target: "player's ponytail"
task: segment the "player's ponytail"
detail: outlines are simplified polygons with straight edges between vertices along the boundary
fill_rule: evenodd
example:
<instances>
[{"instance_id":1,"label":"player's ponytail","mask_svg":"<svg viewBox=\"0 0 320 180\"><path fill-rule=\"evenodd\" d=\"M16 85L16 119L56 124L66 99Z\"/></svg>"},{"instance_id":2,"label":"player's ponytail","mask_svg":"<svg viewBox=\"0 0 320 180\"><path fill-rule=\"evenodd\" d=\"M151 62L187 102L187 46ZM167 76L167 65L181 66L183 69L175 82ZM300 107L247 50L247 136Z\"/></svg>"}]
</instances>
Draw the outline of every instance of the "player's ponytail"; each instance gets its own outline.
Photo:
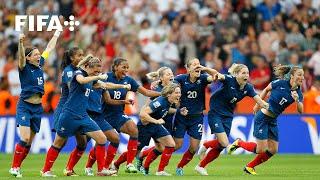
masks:
<instances>
[{"instance_id":1,"label":"player's ponytail","mask_svg":"<svg viewBox=\"0 0 320 180\"><path fill-rule=\"evenodd\" d=\"M151 72L147 74L146 73L147 78L153 81L157 80L164 75L164 71L171 68L165 66L160 68L156 71L152 72Z\"/></svg>"},{"instance_id":2,"label":"player's ponytail","mask_svg":"<svg viewBox=\"0 0 320 180\"><path fill-rule=\"evenodd\" d=\"M291 70L291 66L287 65L278 65L274 67L274 75L279 79L285 79L286 74L288 74Z\"/></svg>"},{"instance_id":3,"label":"player's ponytail","mask_svg":"<svg viewBox=\"0 0 320 180\"><path fill-rule=\"evenodd\" d=\"M168 95L172 94L175 90L177 87L181 87L177 84L175 83L170 83L170 84L166 86L162 89L161 94L163 97L168 97Z\"/></svg>"},{"instance_id":4,"label":"player's ponytail","mask_svg":"<svg viewBox=\"0 0 320 180\"><path fill-rule=\"evenodd\" d=\"M247 66L243 64L241 64L233 63L229 69L228 68L228 73L233 76L237 76L238 74L241 70L241 69L246 68L247 68Z\"/></svg>"},{"instance_id":5,"label":"player's ponytail","mask_svg":"<svg viewBox=\"0 0 320 180\"><path fill-rule=\"evenodd\" d=\"M71 57L73 57L80 48L78 47L74 47L70 49L65 51L63 55L63 58L61 66L61 70L65 69L64 68L72 63L72 61Z\"/></svg>"},{"instance_id":6,"label":"player's ponytail","mask_svg":"<svg viewBox=\"0 0 320 180\"><path fill-rule=\"evenodd\" d=\"M111 69L112 67L112 72L116 73L115 72L115 67L119 66L122 62L126 62L127 60L121 57L118 57L114 59L113 62L112 66Z\"/></svg>"}]
</instances>

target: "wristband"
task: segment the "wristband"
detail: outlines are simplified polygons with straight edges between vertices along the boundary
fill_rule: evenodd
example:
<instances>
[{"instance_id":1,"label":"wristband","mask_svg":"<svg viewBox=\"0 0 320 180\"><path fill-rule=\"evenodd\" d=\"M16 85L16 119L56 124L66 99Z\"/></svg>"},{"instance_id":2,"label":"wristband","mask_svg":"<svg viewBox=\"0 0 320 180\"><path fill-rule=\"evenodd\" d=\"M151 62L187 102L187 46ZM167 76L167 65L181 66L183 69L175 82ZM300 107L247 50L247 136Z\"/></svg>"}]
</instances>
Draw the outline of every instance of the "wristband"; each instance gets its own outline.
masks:
<instances>
[{"instance_id":1,"label":"wristband","mask_svg":"<svg viewBox=\"0 0 320 180\"><path fill-rule=\"evenodd\" d=\"M54 36L59 37L61 33L61 31L56 30L54 34Z\"/></svg>"}]
</instances>

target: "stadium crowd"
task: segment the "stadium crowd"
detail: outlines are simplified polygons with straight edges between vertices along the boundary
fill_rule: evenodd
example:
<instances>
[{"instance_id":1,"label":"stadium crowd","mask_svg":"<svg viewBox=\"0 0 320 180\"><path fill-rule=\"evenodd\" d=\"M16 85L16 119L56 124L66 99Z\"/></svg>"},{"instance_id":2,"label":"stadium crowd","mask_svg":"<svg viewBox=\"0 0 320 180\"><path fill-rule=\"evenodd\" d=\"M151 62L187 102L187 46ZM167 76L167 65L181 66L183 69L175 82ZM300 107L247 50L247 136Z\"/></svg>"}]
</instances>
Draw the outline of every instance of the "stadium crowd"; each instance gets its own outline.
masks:
<instances>
[{"instance_id":1,"label":"stadium crowd","mask_svg":"<svg viewBox=\"0 0 320 180\"><path fill-rule=\"evenodd\" d=\"M305 74L305 79L302 89L305 94L306 113L320 113L320 24L320 1L316 0L157 0L52 0L45 1L38 0L0 0L0 115L15 114L15 105L21 90L19 78L17 57L19 32L15 32L15 15L26 14L26 9L30 9L31 14L38 15L63 15L66 20L73 14L80 23L73 32L65 28L55 50L51 54L44 67L45 75L45 89L46 93L43 102L45 112L52 113L59 99L61 72L60 66L63 52L67 49L77 46L85 50L86 54L91 53L103 60L103 71L109 71L114 57L121 56L128 60L130 68L130 75L147 87L149 83L144 74L164 66L169 66L177 74L185 72L184 65L187 59L198 57L202 64L226 74L232 63L241 63L247 65L250 71L250 81L254 86L256 90L263 90L273 79L273 67L277 64L291 64L303 67ZM42 31L27 33L27 44L38 47L42 53L53 32ZM213 83L210 89L212 93L220 84Z\"/></svg>"}]
</instances>

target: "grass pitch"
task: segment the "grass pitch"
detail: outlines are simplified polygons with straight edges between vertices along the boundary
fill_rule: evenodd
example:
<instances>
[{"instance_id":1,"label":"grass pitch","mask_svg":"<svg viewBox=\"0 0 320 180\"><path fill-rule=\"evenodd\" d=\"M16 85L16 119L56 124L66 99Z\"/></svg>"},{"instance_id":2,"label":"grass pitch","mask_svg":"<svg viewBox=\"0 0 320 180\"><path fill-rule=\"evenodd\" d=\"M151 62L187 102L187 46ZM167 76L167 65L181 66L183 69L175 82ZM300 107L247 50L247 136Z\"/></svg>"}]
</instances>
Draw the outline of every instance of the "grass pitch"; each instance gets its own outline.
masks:
<instances>
[{"instance_id":1,"label":"grass pitch","mask_svg":"<svg viewBox=\"0 0 320 180\"><path fill-rule=\"evenodd\" d=\"M128 174L124 172L125 165L121 165L118 177L88 177L84 176L84 168L87 158L87 154L85 154L75 168L75 171L81 176L77 177L64 177L62 172L68 159L68 154L61 154L58 158L52 170L59 177L56 179L82 179L103 178L123 180L133 180L140 179L138 180L165 179L198 180L211 179L234 179L238 180L245 179L297 179L301 180L312 179L320 179L320 156L314 155L277 155L273 157L267 162L257 167L256 170L258 174L257 176L253 176L246 174L242 171L244 166L247 162L251 161L254 155L222 155L214 162L208 165L207 169L209 174L207 177L198 175L194 170L195 165L199 162L198 156L195 156L193 160L184 168L185 175L182 177L175 176L175 168L182 155L174 155L166 169L168 173L173 173L173 177L159 177L154 175L160 158L157 159L152 165L150 169L151 176L144 176L140 173L136 174ZM45 154L32 154L27 157L22 166L23 179L40 179L39 173L44 163ZM13 179L13 177L9 175L8 171L10 167L12 159L12 154L0 154L0 179Z\"/></svg>"}]
</instances>

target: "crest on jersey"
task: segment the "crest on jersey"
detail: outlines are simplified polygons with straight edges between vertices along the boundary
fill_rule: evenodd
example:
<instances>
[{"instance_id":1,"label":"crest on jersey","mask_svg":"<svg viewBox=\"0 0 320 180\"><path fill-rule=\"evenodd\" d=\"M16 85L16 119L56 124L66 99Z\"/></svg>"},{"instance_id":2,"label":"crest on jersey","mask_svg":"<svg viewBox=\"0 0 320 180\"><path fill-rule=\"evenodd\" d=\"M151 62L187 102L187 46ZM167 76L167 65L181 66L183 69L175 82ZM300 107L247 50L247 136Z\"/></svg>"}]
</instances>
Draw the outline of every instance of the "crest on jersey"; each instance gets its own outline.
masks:
<instances>
[{"instance_id":1,"label":"crest on jersey","mask_svg":"<svg viewBox=\"0 0 320 180\"><path fill-rule=\"evenodd\" d=\"M197 80L197 82L195 83L200 84L201 82L201 80Z\"/></svg>"},{"instance_id":2,"label":"crest on jersey","mask_svg":"<svg viewBox=\"0 0 320 180\"><path fill-rule=\"evenodd\" d=\"M73 72L72 71L68 71L67 73L67 77L71 78L73 74Z\"/></svg>"}]
</instances>

